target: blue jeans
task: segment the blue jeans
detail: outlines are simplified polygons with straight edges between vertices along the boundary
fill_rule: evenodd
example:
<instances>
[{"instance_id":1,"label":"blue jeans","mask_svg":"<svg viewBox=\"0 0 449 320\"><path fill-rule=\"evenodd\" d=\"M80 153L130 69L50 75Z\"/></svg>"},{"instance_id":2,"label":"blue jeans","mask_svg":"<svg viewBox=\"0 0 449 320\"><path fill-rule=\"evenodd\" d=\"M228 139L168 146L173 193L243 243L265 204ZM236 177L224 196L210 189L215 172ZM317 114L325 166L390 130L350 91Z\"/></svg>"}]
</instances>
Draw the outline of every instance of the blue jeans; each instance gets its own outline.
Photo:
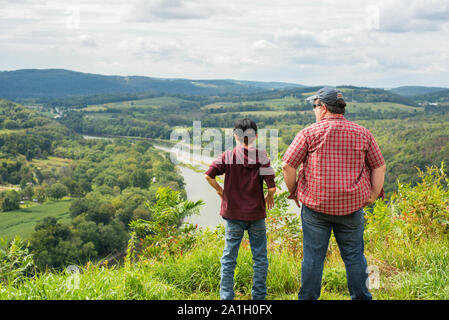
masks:
<instances>
[{"instance_id":1,"label":"blue jeans","mask_svg":"<svg viewBox=\"0 0 449 320\"><path fill-rule=\"evenodd\" d=\"M324 262L332 229L333 231L345 265L347 278L347 283L351 299L373 299L367 287L367 263L364 254L364 242L363 238L364 226L364 215L363 208L351 214L343 216L336 216L320 213L312 210L303 204L301 212L303 235L303 257L301 273L301 287L298 295L298 299L303 300L311 300L319 298L321 290L321 284Z\"/></svg>"},{"instance_id":2,"label":"blue jeans","mask_svg":"<svg viewBox=\"0 0 449 320\"><path fill-rule=\"evenodd\" d=\"M253 273L252 300L261 300L265 299L267 290L266 285L266 280L268 269L267 246L265 219L253 221L248 221L225 219L225 245L221 261L220 299L225 300L230 300L234 299L234 273L239 249L245 230L248 230L250 244L254 263L253 267L254 275Z\"/></svg>"}]
</instances>

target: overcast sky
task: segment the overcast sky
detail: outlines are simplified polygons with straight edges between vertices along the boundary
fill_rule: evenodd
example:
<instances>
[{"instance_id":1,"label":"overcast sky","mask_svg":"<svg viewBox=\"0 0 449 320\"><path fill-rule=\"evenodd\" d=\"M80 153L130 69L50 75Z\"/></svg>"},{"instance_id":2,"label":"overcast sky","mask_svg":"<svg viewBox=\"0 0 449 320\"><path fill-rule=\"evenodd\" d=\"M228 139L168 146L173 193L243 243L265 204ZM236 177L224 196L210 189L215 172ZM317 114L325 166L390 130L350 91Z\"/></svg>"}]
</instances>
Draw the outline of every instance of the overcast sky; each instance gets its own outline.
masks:
<instances>
[{"instance_id":1,"label":"overcast sky","mask_svg":"<svg viewBox=\"0 0 449 320\"><path fill-rule=\"evenodd\" d=\"M308 85L339 85L346 84L375 87L394 87L404 85L449 86L449 0L342 0L336 1L250 0L67 0L0 0L0 70L12 70L28 68L61 68L90 73L197 79L228 79L293 82Z\"/></svg>"}]
</instances>

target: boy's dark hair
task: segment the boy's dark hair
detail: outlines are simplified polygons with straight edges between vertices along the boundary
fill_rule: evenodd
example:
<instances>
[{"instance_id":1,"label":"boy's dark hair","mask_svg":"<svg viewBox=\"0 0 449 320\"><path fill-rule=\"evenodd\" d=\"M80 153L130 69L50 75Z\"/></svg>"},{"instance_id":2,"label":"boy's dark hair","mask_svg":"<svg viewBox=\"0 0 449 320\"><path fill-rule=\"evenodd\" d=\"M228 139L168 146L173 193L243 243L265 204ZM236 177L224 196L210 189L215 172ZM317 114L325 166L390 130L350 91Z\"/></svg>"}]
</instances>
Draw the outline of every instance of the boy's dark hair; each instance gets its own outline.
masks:
<instances>
[{"instance_id":1,"label":"boy's dark hair","mask_svg":"<svg viewBox=\"0 0 449 320\"><path fill-rule=\"evenodd\" d=\"M245 118L246 119L239 119L235 121L234 126L234 132L238 137L241 142L243 141L246 146L250 142L252 142L256 136L257 132L257 126L255 122L253 120Z\"/></svg>"}]
</instances>

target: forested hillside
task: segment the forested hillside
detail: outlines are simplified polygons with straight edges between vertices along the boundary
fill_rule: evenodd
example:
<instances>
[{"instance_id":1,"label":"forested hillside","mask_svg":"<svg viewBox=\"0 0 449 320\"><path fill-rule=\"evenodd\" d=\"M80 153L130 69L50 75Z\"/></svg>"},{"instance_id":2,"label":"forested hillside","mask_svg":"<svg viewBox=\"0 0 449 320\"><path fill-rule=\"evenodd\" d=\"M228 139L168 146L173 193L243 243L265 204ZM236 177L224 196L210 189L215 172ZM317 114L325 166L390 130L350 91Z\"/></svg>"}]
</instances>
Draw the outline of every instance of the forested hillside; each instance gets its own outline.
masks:
<instances>
[{"instance_id":1,"label":"forested hillside","mask_svg":"<svg viewBox=\"0 0 449 320\"><path fill-rule=\"evenodd\" d=\"M0 195L0 237L9 236L10 241L15 234L24 234L20 226L26 227L28 219L36 221L34 214L41 214L41 218L34 227L34 232L30 236L30 249L38 266L43 268L46 266L59 267L64 265L103 258L113 253L123 253L129 237L128 230L130 221L143 218L150 219L151 215L146 204L156 202L156 191L161 187L169 187L173 190L179 190L181 196L185 198L183 179L177 172L168 158L156 151L148 141L133 142L125 140L86 140L61 124L24 107L2 99L0 103L0 184L2 188ZM64 201L72 203L63 216L66 223L60 223L51 211ZM44 205L48 206L48 214L40 213L39 207Z\"/></svg>"},{"instance_id":2,"label":"forested hillside","mask_svg":"<svg viewBox=\"0 0 449 320\"><path fill-rule=\"evenodd\" d=\"M136 93L140 92L157 93L201 95L219 95L253 93L269 89L274 89L286 87L296 87L301 85L276 82L260 82L225 80L199 80L154 78L139 76L107 76L60 69L25 69L21 70L0 72L0 97L11 99L20 99L77 96L110 93Z\"/></svg>"}]
</instances>

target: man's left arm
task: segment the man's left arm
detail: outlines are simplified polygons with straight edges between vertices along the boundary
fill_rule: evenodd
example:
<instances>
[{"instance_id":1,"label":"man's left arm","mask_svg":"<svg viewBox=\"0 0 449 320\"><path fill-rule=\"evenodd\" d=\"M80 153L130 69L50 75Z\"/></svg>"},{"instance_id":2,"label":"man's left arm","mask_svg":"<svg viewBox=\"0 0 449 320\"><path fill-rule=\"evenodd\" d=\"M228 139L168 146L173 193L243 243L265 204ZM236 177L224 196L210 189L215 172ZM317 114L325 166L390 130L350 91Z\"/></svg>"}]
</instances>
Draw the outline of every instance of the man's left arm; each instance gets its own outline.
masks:
<instances>
[{"instance_id":1,"label":"man's left arm","mask_svg":"<svg viewBox=\"0 0 449 320\"><path fill-rule=\"evenodd\" d=\"M384 180L386 169L386 164L382 154L378 145L371 133L370 134L370 139L371 139L367 153L367 158L366 158L371 174L371 191L369 199L366 201L365 206L374 203L379 196L383 190Z\"/></svg>"}]
</instances>

